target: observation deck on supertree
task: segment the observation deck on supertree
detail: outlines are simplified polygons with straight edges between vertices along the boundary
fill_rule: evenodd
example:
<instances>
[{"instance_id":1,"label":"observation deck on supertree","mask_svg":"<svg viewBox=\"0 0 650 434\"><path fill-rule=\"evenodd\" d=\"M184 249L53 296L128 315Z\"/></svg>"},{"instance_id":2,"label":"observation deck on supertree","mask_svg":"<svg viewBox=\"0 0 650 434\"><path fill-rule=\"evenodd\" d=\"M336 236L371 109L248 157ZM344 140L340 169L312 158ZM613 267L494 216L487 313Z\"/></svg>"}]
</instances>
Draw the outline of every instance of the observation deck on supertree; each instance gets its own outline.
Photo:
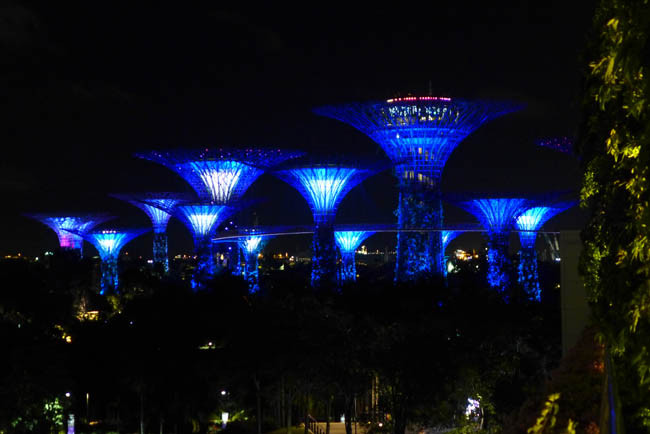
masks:
<instances>
[{"instance_id":1,"label":"observation deck on supertree","mask_svg":"<svg viewBox=\"0 0 650 434\"><path fill-rule=\"evenodd\" d=\"M83 234L100 224L114 218L115 217L102 213L93 213L91 214L68 215L48 214L25 214L25 216L35 219L51 228L56 234L59 240L59 244L62 249L72 249L79 250L80 255L82 254L83 240ZM75 231L75 233L69 231Z\"/></svg>"},{"instance_id":2,"label":"observation deck on supertree","mask_svg":"<svg viewBox=\"0 0 650 434\"><path fill-rule=\"evenodd\" d=\"M148 193L111 194L111 196L127 202L141 209L151 219L153 230L153 258L154 264L159 264L165 272L169 272L168 249L168 241L166 231L167 225L171 215L167 210L171 210L177 205L188 201L188 196L180 193L168 192L152 192Z\"/></svg>"},{"instance_id":3,"label":"observation deck on supertree","mask_svg":"<svg viewBox=\"0 0 650 434\"><path fill-rule=\"evenodd\" d=\"M358 247L369 237L375 233L371 231L367 231L356 230L352 231L335 231L335 240L341 255L341 263L339 273L339 283L342 284L356 281L356 273L355 254Z\"/></svg>"},{"instance_id":4,"label":"observation deck on supertree","mask_svg":"<svg viewBox=\"0 0 650 434\"><path fill-rule=\"evenodd\" d=\"M117 291L119 286L118 261L119 254L122 248L129 242L136 237L149 231L148 227L143 229L113 230L99 230L82 233L74 231L71 232L81 236L95 246L101 258L101 285L100 294Z\"/></svg>"},{"instance_id":5,"label":"observation deck on supertree","mask_svg":"<svg viewBox=\"0 0 650 434\"><path fill-rule=\"evenodd\" d=\"M311 283L314 288L333 287L336 283L336 264L337 258L333 224L335 215L340 202L351 189L368 177L388 167L388 164L373 163L360 167L360 162L354 162L311 163L301 164L273 172L277 176L297 189L308 203L312 211L314 223L314 233L312 245L312 266Z\"/></svg>"},{"instance_id":6,"label":"observation deck on supertree","mask_svg":"<svg viewBox=\"0 0 650 434\"><path fill-rule=\"evenodd\" d=\"M531 207L526 210L516 218L516 226L519 231L519 235L521 247L518 270L518 281L532 300L541 301L541 291L539 283L537 260L537 253L535 247L537 232L547 221L556 215L574 206L577 202L573 201L571 202L561 202L551 203L547 205Z\"/></svg>"},{"instance_id":7,"label":"observation deck on supertree","mask_svg":"<svg viewBox=\"0 0 650 434\"><path fill-rule=\"evenodd\" d=\"M440 195L440 183L443 170L448 158L461 141L486 122L520 109L519 105L503 102L472 101L445 97L424 96L420 97L411 96L378 101L319 107L313 110L316 114L339 120L353 126L379 144L395 165L395 174L399 181L398 225L400 229L411 227L442 227L443 216ZM444 257L440 233L399 233L397 241L397 257L395 275L397 281L413 280L432 272L443 274Z\"/></svg>"},{"instance_id":8,"label":"observation deck on supertree","mask_svg":"<svg viewBox=\"0 0 650 434\"><path fill-rule=\"evenodd\" d=\"M214 257L212 250L212 237L221 224L240 208L233 206L200 203L198 204L184 204L176 206L172 211L174 216L180 219L191 233L193 238L197 260L197 268L193 282L193 288L201 287L202 282L211 277L214 273L216 269Z\"/></svg>"},{"instance_id":9,"label":"observation deck on supertree","mask_svg":"<svg viewBox=\"0 0 650 434\"><path fill-rule=\"evenodd\" d=\"M490 286L499 290L507 300L508 296L506 292L510 286L510 279L509 274L510 262L508 256L509 235L515 224L515 219L529 207L530 200L522 198L480 198L465 200L455 198L455 203L475 216L486 230L488 240L487 264L488 262L487 281Z\"/></svg>"},{"instance_id":10,"label":"observation deck on supertree","mask_svg":"<svg viewBox=\"0 0 650 434\"><path fill-rule=\"evenodd\" d=\"M574 155L574 140L569 137L551 137L549 138L543 138L536 141L535 143L539 146L547 148L566 154L570 155Z\"/></svg>"},{"instance_id":11,"label":"observation deck on supertree","mask_svg":"<svg viewBox=\"0 0 650 434\"><path fill-rule=\"evenodd\" d=\"M287 160L301 156L302 152L273 149L245 149L203 148L205 149L187 150L151 151L134 154L138 157L160 164L174 171L190 184L197 194L201 202L210 202L216 204L228 204L239 199L256 179L267 170Z\"/></svg>"}]
</instances>

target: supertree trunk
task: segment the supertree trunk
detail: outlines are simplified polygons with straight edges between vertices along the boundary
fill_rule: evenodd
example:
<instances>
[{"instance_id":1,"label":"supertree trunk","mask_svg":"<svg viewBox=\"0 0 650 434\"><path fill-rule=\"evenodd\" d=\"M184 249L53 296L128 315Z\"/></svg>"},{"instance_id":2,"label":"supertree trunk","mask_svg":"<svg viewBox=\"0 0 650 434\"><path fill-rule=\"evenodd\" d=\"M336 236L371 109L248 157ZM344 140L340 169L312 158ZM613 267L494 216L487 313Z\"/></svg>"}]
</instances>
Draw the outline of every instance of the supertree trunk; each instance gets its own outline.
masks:
<instances>
[{"instance_id":1,"label":"supertree trunk","mask_svg":"<svg viewBox=\"0 0 650 434\"><path fill-rule=\"evenodd\" d=\"M341 251L341 257L340 274L339 280L341 284L348 283L356 281L355 251L347 252Z\"/></svg>"},{"instance_id":2,"label":"supertree trunk","mask_svg":"<svg viewBox=\"0 0 650 434\"><path fill-rule=\"evenodd\" d=\"M537 257L537 253L535 249L535 239L536 233L532 233L532 237L520 237L522 246L521 247L518 270L518 281L521 285L530 299L540 301L541 299L541 291L539 283Z\"/></svg>"},{"instance_id":3,"label":"supertree trunk","mask_svg":"<svg viewBox=\"0 0 650 434\"><path fill-rule=\"evenodd\" d=\"M168 238L165 232L155 232L153 236L153 255L154 265L158 264L163 268L164 272L169 272L168 249Z\"/></svg>"},{"instance_id":4,"label":"supertree trunk","mask_svg":"<svg viewBox=\"0 0 650 434\"><path fill-rule=\"evenodd\" d=\"M196 270L193 282L192 283L193 288L197 288L201 286L203 282L207 280L214 275L215 269L215 263L211 240L209 236L208 236L195 239L195 250L197 257Z\"/></svg>"},{"instance_id":5,"label":"supertree trunk","mask_svg":"<svg viewBox=\"0 0 650 434\"><path fill-rule=\"evenodd\" d=\"M488 241L487 264L488 266L487 279L490 286L499 290L502 294L507 295L506 291L510 286L510 278L509 274L510 266L510 262L508 256L508 244L509 232L493 232L488 235Z\"/></svg>"},{"instance_id":6,"label":"supertree trunk","mask_svg":"<svg viewBox=\"0 0 650 434\"><path fill-rule=\"evenodd\" d=\"M313 251L311 281L312 286L319 289L324 288L331 288L336 285L337 273L336 267L337 255L334 233L333 222L329 219L325 221L317 221L315 225L312 246Z\"/></svg>"},{"instance_id":7,"label":"supertree trunk","mask_svg":"<svg viewBox=\"0 0 650 434\"><path fill-rule=\"evenodd\" d=\"M100 294L108 294L112 293L116 291L118 287L118 265L117 256L111 256L102 260L101 265L101 287Z\"/></svg>"},{"instance_id":8,"label":"supertree trunk","mask_svg":"<svg viewBox=\"0 0 650 434\"><path fill-rule=\"evenodd\" d=\"M259 291L259 280L258 257L258 252L254 251L245 255L246 261L244 269L244 277L247 282L251 293L255 293Z\"/></svg>"},{"instance_id":9,"label":"supertree trunk","mask_svg":"<svg viewBox=\"0 0 650 434\"><path fill-rule=\"evenodd\" d=\"M395 281L412 281L435 273L443 275L444 271L444 261L442 237L440 231L431 231L429 232L398 232L397 239L397 253L395 275ZM399 203L397 213L399 229L423 229L440 228L442 224L442 205L439 196L429 192L421 191L416 192L405 189L399 193Z\"/></svg>"}]
</instances>

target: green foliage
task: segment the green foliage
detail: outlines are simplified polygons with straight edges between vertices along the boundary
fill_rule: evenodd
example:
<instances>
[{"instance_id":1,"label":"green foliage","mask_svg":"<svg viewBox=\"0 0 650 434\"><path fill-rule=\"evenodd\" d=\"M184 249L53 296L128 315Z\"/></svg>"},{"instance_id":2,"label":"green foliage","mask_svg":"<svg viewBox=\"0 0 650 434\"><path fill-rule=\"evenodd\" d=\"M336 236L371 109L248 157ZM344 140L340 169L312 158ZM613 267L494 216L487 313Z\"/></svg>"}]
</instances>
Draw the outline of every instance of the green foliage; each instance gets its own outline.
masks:
<instances>
[{"instance_id":1,"label":"green foliage","mask_svg":"<svg viewBox=\"0 0 650 434\"><path fill-rule=\"evenodd\" d=\"M581 266L595 317L613 354L624 407L626 424L640 429L648 423L650 394L650 354L647 347L650 334L650 88L648 82L650 5L648 0L603 0L597 9L594 20L597 33L592 50L585 96L585 119L578 148L583 160L584 173L581 194L582 206L591 210L591 218L583 233L584 249Z\"/></svg>"},{"instance_id":2,"label":"green foliage","mask_svg":"<svg viewBox=\"0 0 650 434\"><path fill-rule=\"evenodd\" d=\"M580 427L580 432L598 432L598 424L600 417L600 409L602 390L604 378L604 346L596 341L593 327L585 330L576 344L561 361L559 366L551 372L550 377L541 391L531 394L521 407L516 417L506 423L504 433L524 432L527 427L533 426L540 427L539 417L540 409L550 406L547 396L557 397L550 402L558 407L552 411L553 418L557 420L557 425L561 427L566 426L572 421ZM545 424L549 424L551 419L547 418Z\"/></svg>"}]
</instances>

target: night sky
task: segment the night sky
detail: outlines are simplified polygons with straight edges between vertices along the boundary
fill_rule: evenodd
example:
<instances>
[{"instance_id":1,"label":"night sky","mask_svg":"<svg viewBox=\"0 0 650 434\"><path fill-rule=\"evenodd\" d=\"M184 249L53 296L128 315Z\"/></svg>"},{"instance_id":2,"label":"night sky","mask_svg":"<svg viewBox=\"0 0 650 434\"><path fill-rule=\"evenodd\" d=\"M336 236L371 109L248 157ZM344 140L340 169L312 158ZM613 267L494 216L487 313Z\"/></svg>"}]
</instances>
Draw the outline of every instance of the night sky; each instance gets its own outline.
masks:
<instances>
[{"instance_id":1,"label":"night sky","mask_svg":"<svg viewBox=\"0 0 650 434\"><path fill-rule=\"evenodd\" d=\"M300 8L279 6L276 1L261 7L248 3L223 10L222 2L146 7L138 2L110 3L86 2L46 2L41 6L7 2L0 6L0 32L2 104L0 183L4 211L0 217L0 253L38 255L57 246L55 234L46 227L20 215L26 212L86 212L107 211L119 215L116 226L149 226L148 218L136 208L106 196L110 192L191 191L174 172L131 156L136 150L206 146L276 146L327 154L342 152L367 157L384 157L381 148L364 135L343 123L313 115L310 109L318 105L417 94L519 101L527 105L526 109L488 124L463 141L450 157L443 176L443 191L520 192L579 189L579 165L573 158L533 145L539 136L575 135L580 119L580 92L593 7L590 1L500 2L435 2L435 8L423 9L411 2L351 10L347 4L316 3ZM336 220L340 222L393 223L397 196L394 179L387 172L367 180L344 199ZM262 175L244 197L267 199L253 208L262 225L311 223L308 206L294 189L269 175ZM192 239L179 222L171 220L170 253L189 251ZM576 208L547 224L552 229L580 227L582 217ZM445 209L448 222L475 222L469 214L449 206ZM150 237L128 246L137 254L150 255ZM275 242L274 248L304 248L309 240ZM391 240L380 237L367 243L373 248L381 248Z\"/></svg>"}]
</instances>

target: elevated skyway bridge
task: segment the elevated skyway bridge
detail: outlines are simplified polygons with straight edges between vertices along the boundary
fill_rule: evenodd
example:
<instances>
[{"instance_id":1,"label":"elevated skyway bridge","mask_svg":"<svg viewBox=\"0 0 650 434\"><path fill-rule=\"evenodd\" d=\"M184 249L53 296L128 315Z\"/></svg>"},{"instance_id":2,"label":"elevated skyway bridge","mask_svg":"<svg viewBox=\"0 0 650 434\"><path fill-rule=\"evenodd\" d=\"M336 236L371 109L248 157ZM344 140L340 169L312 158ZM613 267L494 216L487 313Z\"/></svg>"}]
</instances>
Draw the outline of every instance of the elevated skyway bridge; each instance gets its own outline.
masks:
<instances>
[{"instance_id":1,"label":"elevated skyway bridge","mask_svg":"<svg viewBox=\"0 0 650 434\"><path fill-rule=\"evenodd\" d=\"M313 224L308 225L260 226L252 228L241 228L220 232L213 237L213 242L231 242L238 239L251 236L260 236L271 237L295 235L308 235L313 234ZM377 233L420 232L440 232L447 231L470 232L480 233L485 232L484 228L477 224L450 224L437 228L411 228L407 227L400 229L397 224L383 224L345 224L335 225L335 231L367 231ZM559 234L559 232L547 231L531 231L534 232L552 234ZM530 232L513 229L512 232Z\"/></svg>"}]
</instances>

